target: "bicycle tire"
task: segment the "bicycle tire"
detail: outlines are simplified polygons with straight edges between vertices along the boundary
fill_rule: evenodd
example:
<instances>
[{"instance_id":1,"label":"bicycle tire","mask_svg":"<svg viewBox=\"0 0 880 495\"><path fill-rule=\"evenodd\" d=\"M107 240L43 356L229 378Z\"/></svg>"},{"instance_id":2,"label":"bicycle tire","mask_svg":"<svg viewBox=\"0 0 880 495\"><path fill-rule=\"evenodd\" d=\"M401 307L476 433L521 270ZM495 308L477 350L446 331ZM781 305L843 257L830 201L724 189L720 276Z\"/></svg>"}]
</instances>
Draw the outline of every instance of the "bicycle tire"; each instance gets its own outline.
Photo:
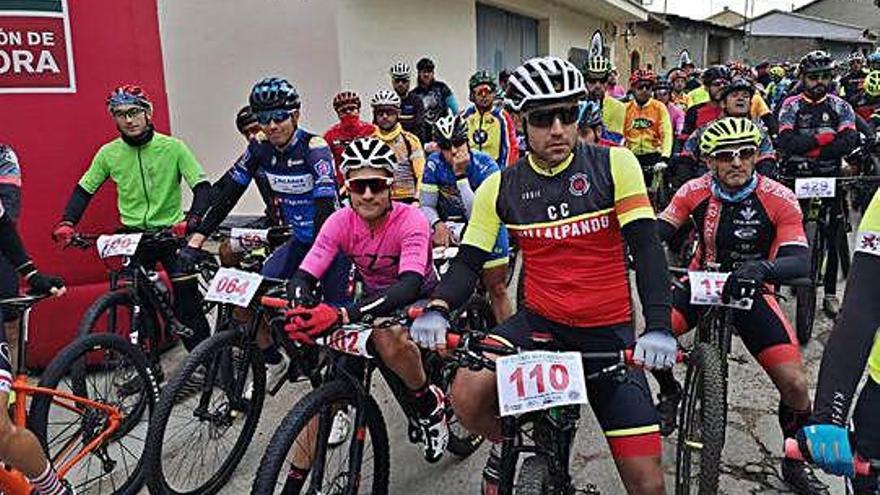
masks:
<instances>
[{"instance_id":1,"label":"bicycle tire","mask_svg":"<svg viewBox=\"0 0 880 495\"><path fill-rule=\"evenodd\" d=\"M130 329L126 330L118 325L111 332L107 332L108 328L101 332L95 332L95 328L100 328L102 319L109 310L118 306L125 307L129 315L135 314L133 309L134 304L132 292L128 289L121 289L102 294L89 307L84 314L77 329L78 336L83 337L95 333L114 333L125 339L130 341ZM149 308L142 316L145 325L152 325L152 334L155 341L160 333L159 321L153 309L148 306L143 306L144 309ZM148 363L156 367L159 361L159 347L157 342L153 345L143 346L139 341L139 346L148 358ZM154 369L154 374L159 374L158 378L162 381L160 370Z\"/></svg>"},{"instance_id":2,"label":"bicycle tire","mask_svg":"<svg viewBox=\"0 0 880 495\"><path fill-rule=\"evenodd\" d=\"M456 416L450 400L448 399L450 387L455 375L457 367L445 366L439 371L439 379L433 382L438 384L447 396L446 407L446 414L449 431L448 441L446 450L459 459L464 459L476 452L485 440L483 436L469 431L462 426Z\"/></svg>"},{"instance_id":3,"label":"bicycle tire","mask_svg":"<svg viewBox=\"0 0 880 495\"><path fill-rule=\"evenodd\" d=\"M547 457L540 455L533 455L524 460L517 477L513 492L514 495L544 495L548 494L549 465Z\"/></svg>"},{"instance_id":4,"label":"bicycle tire","mask_svg":"<svg viewBox=\"0 0 880 495\"><path fill-rule=\"evenodd\" d=\"M251 442L260 419L266 392L266 371L262 353L245 332L227 331L215 335L202 342L191 352L180 368L162 390L146 440L148 446L145 465L148 487L152 495L195 494L209 495L216 493L229 481ZM205 366L205 377L200 392L188 397L201 401L209 391L208 399L218 395L216 391L220 389L220 397L227 401L207 404L213 411L206 411L196 424L200 427L207 426L209 432L214 433L222 428L228 428L238 421L240 411L232 409L228 400L230 395L243 392L244 382L235 380L248 377L248 371L253 381L253 390L250 403L246 405L243 397L237 398L247 409L239 435L226 456L208 479L190 488L183 489L176 486L177 479L170 479L174 473L167 473L163 465L163 453L167 461L175 457L167 451L174 446L165 439L174 408L187 399L180 399L186 395L187 387L192 388L191 379L200 366ZM234 377L232 390L222 377L215 375L212 371L236 362L250 367L246 370L237 370L244 373ZM239 355L245 357L237 360L233 357L235 349L239 349ZM193 453L186 447L193 445L183 442L180 449ZM209 380L217 385L208 386Z\"/></svg>"},{"instance_id":5,"label":"bicycle tire","mask_svg":"<svg viewBox=\"0 0 880 495\"><path fill-rule=\"evenodd\" d=\"M37 386L57 390L62 380L70 374L77 385L70 390L77 395L97 401L98 397L90 397L84 387L87 362L92 363L87 354L101 349L113 350L124 356L135 374L125 384L135 379L150 386L138 388L142 395L133 408L130 415L125 416L117 434L111 436L107 445L95 450L92 455L98 456L99 451L109 458L111 445L122 440L129 433L135 429L145 414L148 422L155 405L158 387L141 349L115 334L93 334L79 338L61 350L44 371ZM50 417L50 407L55 403L50 395L36 394L33 398L27 420L28 427L38 438L49 459L54 462L53 443L49 437ZM118 486L113 480L108 481L113 489L112 494L126 495L139 493L144 484L143 451L146 447L146 441L140 453L124 447L119 447L119 453L124 456L126 451L136 455L133 469ZM80 492L102 493L100 481L96 492L93 485L77 486L74 473L80 468L88 470L91 465L91 456L88 461L81 461L64 477ZM90 364L91 369L127 371L122 365L111 366ZM96 417L81 415L81 427L94 426ZM124 409L124 398L113 405ZM61 451L65 451L69 438L61 443ZM57 406L56 411L69 414L67 409ZM94 480L89 471L85 475L86 480ZM69 430L61 428L60 434L66 434ZM127 469L128 464L123 461L122 466ZM119 462L114 461L114 471ZM102 464L98 469L103 469L107 464ZM110 380L113 385L119 382Z\"/></svg>"},{"instance_id":6,"label":"bicycle tire","mask_svg":"<svg viewBox=\"0 0 880 495\"><path fill-rule=\"evenodd\" d=\"M698 493L702 495L715 494L718 489L722 453L725 440L726 410L726 382L721 359L716 348L704 343L698 343L690 354L681 407L679 422L680 427L676 447L676 495L688 495L692 493L692 455L698 451L700 472L697 481ZM700 434L699 439L692 438L692 434L698 426Z\"/></svg>"},{"instance_id":7,"label":"bicycle tire","mask_svg":"<svg viewBox=\"0 0 880 495\"><path fill-rule=\"evenodd\" d=\"M269 443L260 461L260 467L255 477L251 493L261 495L275 493L279 477L287 475L281 471L287 463L288 454L295 441L315 416L325 409L331 411L341 403L355 404L357 399L355 390L348 384L342 381L333 381L314 390L303 397L283 419ZM373 450L373 471L371 491L367 492L376 495L384 495L388 493L390 470L389 444L384 419L380 409L373 396L365 396L363 402L365 406L366 424ZM312 494L308 486L304 486L302 493Z\"/></svg>"},{"instance_id":8,"label":"bicycle tire","mask_svg":"<svg viewBox=\"0 0 880 495\"><path fill-rule=\"evenodd\" d=\"M806 222L805 229L811 247L810 258L810 278L814 283L807 287L797 287L795 291L796 295L796 334L800 345L806 345L812 336L816 312L819 277L825 246L824 239L816 222Z\"/></svg>"}]
</instances>

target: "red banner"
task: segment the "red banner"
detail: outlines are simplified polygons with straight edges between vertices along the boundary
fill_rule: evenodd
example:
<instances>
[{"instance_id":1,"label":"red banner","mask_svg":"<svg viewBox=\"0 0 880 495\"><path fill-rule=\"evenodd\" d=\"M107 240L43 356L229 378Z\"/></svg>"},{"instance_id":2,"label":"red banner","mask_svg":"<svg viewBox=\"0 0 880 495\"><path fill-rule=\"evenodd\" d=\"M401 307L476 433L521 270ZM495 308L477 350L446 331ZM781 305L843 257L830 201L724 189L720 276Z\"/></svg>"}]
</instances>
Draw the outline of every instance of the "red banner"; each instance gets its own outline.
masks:
<instances>
[{"instance_id":1,"label":"red banner","mask_svg":"<svg viewBox=\"0 0 880 495\"><path fill-rule=\"evenodd\" d=\"M75 82L69 23L66 2L61 1L61 12L54 12L19 10L0 10L0 93L55 93L75 91Z\"/></svg>"}]
</instances>

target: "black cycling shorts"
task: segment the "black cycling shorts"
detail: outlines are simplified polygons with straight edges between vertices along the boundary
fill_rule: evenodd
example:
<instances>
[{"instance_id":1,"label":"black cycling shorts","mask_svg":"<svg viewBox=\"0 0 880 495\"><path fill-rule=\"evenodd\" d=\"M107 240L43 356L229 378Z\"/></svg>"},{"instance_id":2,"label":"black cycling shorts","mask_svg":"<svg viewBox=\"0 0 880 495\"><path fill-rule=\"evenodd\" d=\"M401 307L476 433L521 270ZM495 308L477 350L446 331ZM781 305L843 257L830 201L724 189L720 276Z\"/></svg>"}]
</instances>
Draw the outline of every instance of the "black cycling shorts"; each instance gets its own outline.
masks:
<instances>
[{"instance_id":1,"label":"black cycling shorts","mask_svg":"<svg viewBox=\"0 0 880 495\"><path fill-rule=\"evenodd\" d=\"M587 381L588 400L615 458L651 456L659 457L661 453L658 415L653 403L648 383L642 370L629 369L623 377L604 377ZM628 324L590 328L571 327L551 321L527 309L521 309L509 319L491 331L493 335L523 349L534 349L540 346L533 339L534 334L549 335L555 341L554 348L585 352L619 351L633 345L635 337L633 327ZM584 362L584 370L587 375L615 363L592 360Z\"/></svg>"},{"instance_id":2,"label":"black cycling shorts","mask_svg":"<svg viewBox=\"0 0 880 495\"><path fill-rule=\"evenodd\" d=\"M765 370L783 363L802 361L795 331L781 309L775 297L769 294L762 297L756 297L750 310L734 310L733 324L743 343L751 354ZM672 314L672 326L677 335L681 335L695 327L703 310L709 306L699 306L690 304L690 289L674 286L672 296L673 309Z\"/></svg>"}]
</instances>

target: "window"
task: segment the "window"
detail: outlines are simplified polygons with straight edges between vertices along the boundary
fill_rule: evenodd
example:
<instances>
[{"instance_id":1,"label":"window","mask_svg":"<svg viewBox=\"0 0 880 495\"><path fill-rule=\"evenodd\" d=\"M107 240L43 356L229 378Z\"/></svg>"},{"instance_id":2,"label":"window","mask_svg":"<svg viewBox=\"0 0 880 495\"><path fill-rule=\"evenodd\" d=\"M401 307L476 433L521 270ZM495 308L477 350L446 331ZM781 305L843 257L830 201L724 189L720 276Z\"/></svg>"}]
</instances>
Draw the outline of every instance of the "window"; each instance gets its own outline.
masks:
<instances>
[{"instance_id":1,"label":"window","mask_svg":"<svg viewBox=\"0 0 880 495\"><path fill-rule=\"evenodd\" d=\"M476 5L477 23L477 64L479 69L485 69L496 75L502 70L515 68L520 65L522 61L537 56L538 44L538 20L479 3Z\"/></svg>"}]
</instances>

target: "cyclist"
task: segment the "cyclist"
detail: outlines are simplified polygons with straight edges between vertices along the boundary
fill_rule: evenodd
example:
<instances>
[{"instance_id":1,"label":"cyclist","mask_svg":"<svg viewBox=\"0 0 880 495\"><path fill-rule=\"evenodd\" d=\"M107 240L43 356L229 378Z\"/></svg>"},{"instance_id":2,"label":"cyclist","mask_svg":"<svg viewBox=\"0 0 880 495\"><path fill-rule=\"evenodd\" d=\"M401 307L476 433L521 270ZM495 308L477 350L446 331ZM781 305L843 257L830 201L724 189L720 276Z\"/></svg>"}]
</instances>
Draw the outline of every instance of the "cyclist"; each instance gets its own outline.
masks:
<instances>
[{"instance_id":1,"label":"cyclist","mask_svg":"<svg viewBox=\"0 0 880 495\"><path fill-rule=\"evenodd\" d=\"M618 83L619 74L616 68L611 66L605 86L606 86L606 93L613 98L619 100L626 96L626 91L623 86Z\"/></svg>"},{"instance_id":2,"label":"cyclist","mask_svg":"<svg viewBox=\"0 0 880 495\"><path fill-rule=\"evenodd\" d=\"M578 140L583 143L604 146L610 146L601 141L602 121L601 109L598 103L587 99L585 111L583 111L578 121Z\"/></svg>"},{"instance_id":3,"label":"cyclist","mask_svg":"<svg viewBox=\"0 0 880 495\"><path fill-rule=\"evenodd\" d=\"M875 50L875 51L868 55L866 59L867 68L869 71L880 70L880 51Z\"/></svg>"},{"instance_id":4,"label":"cyclist","mask_svg":"<svg viewBox=\"0 0 880 495\"><path fill-rule=\"evenodd\" d=\"M346 148L341 165L352 196L352 205L337 211L323 224L314 244L289 283L289 293L293 295L296 307L288 312L289 324L285 327L292 338L309 340L326 333L340 325L362 321L370 322L377 317L389 316L428 295L437 280L431 257L430 228L425 218L416 207L392 201L390 192L394 179L396 164L395 154L385 143L375 138L355 140ZM430 384L424 372L418 347L410 340L406 329L397 327L375 331L371 335L369 344L384 364L396 374L406 386L423 432L425 459L434 463L442 457L449 436L445 416L444 394L437 386ZM351 259L365 286L365 295L358 303L337 307L324 303L318 304L312 295L316 284L340 252Z\"/></svg>"},{"instance_id":5,"label":"cyclist","mask_svg":"<svg viewBox=\"0 0 880 495\"><path fill-rule=\"evenodd\" d=\"M863 88L858 97L855 98L852 104L857 116L865 120L876 131L878 124L880 124L880 114L877 113L880 108L880 71L871 71L865 77L863 83Z\"/></svg>"},{"instance_id":6,"label":"cyclist","mask_svg":"<svg viewBox=\"0 0 880 495\"><path fill-rule=\"evenodd\" d=\"M35 435L27 429L13 425L9 415L9 399L15 368L12 361L13 352L6 340L5 324L0 330L0 411L0 458L5 463L23 472L35 489L36 495L73 495L74 491L66 482L61 482L55 469L47 459L43 449ZM38 271L28 255L18 234L14 220L4 206L4 202L0 200L0 253L14 268L14 272L2 274L4 287L12 286L6 277L17 278L21 276L33 292L41 294L51 293L56 296L62 296L66 291L63 282L60 278L43 274ZM14 333L18 333L17 327Z\"/></svg>"},{"instance_id":7,"label":"cyclist","mask_svg":"<svg viewBox=\"0 0 880 495\"><path fill-rule=\"evenodd\" d=\"M267 277L289 279L293 274L312 245L314 234L337 207L336 185L332 153L324 139L299 127L301 101L294 87L285 79L270 77L260 81L252 88L249 99L267 141L252 139L246 149L230 170L225 173L215 186L215 200L181 254L189 259L197 259L201 254L200 249L207 238L223 221L244 193L252 179L266 182L271 192L270 202L266 206L280 223L291 227L293 231L291 239L273 252L263 265L262 274ZM271 388L286 376L290 360L273 343L266 327L259 331L257 344L263 350L268 372L267 388ZM341 257L335 261L323 279L325 298L340 305L348 301L348 262Z\"/></svg>"},{"instance_id":8,"label":"cyclist","mask_svg":"<svg viewBox=\"0 0 880 495\"><path fill-rule=\"evenodd\" d=\"M11 146L0 143L0 198L5 210L5 215L13 224L17 224L19 216L21 203L21 171L18 157ZM19 280L13 263L5 256L0 256L0 298L13 297L19 295ZM14 369L17 364L18 332L20 315L16 311L8 310L3 313L3 324L6 334L6 340L9 345L9 355Z\"/></svg>"},{"instance_id":9,"label":"cyclist","mask_svg":"<svg viewBox=\"0 0 880 495\"><path fill-rule=\"evenodd\" d=\"M709 96L709 100L697 104L691 95L692 104L687 111L681 137L686 139L697 129L718 118L720 114L720 102L722 89L730 83L731 79L730 72L726 66L718 65L707 68L701 75L702 85L700 89L704 89Z\"/></svg>"},{"instance_id":10,"label":"cyclist","mask_svg":"<svg viewBox=\"0 0 880 495\"><path fill-rule=\"evenodd\" d=\"M674 137L680 135L683 127L685 112L677 105L672 100L672 86L667 79L659 79L654 89L653 97L666 106L669 115Z\"/></svg>"},{"instance_id":11,"label":"cyclist","mask_svg":"<svg viewBox=\"0 0 880 495\"><path fill-rule=\"evenodd\" d=\"M425 125L431 132L435 122L440 118L450 113L457 114L459 110L457 102L450 88L445 83L435 79L435 64L430 58L422 58L417 62L418 84L413 93L422 99L425 111ZM434 141L432 137L424 142Z\"/></svg>"},{"instance_id":12,"label":"cyclist","mask_svg":"<svg viewBox=\"0 0 880 495\"><path fill-rule=\"evenodd\" d=\"M422 211L428 219L433 230L433 245L447 246L461 242L447 225L446 221L468 222L472 214L475 191L492 176L499 171L499 166L489 155L469 148L467 125L460 116L450 115L439 120L435 125L434 135L440 150L429 155L422 188L421 201ZM482 273L483 284L488 293L494 315L497 322L505 321L512 313L512 306L507 294L507 274L509 258L509 244L506 229L502 226L499 230L491 255L484 263Z\"/></svg>"},{"instance_id":13,"label":"cyclist","mask_svg":"<svg viewBox=\"0 0 880 495\"><path fill-rule=\"evenodd\" d=\"M506 110L493 104L498 87L492 75L486 71L481 70L474 73L469 80L470 100L474 103L463 111L462 116L467 126L470 148L487 154L495 160L499 167L503 168L516 162L518 158L518 149L516 145L516 134L514 122Z\"/></svg>"},{"instance_id":14,"label":"cyclist","mask_svg":"<svg viewBox=\"0 0 880 495\"><path fill-rule=\"evenodd\" d=\"M411 204L418 204L420 189L425 167L425 155L418 137L411 133L404 130L398 120L400 112L400 97L395 93L388 90L380 90L371 97L371 104L373 115L373 121L376 126L375 136L391 147L397 157L395 169L395 179L392 189L392 199Z\"/></svg>"},{"instance_id":15,"label":"cyclist","mask_svg":"<svg viewBox=\"0 0 880 495\"><path fill-rule=\"evenodd\" d=\"M506 95L510 107L523 114L531 152L513 166L489 177L478 190L462 247L427 306L426 313L412 324L411 337L425 348L443 348L450 309L464 304L504 225L518 238L525 271L524 304L513 317L494 329L493 333L524 349L532 348L531 329L550 333L571 350L620 350L636 340L631 322L630 289L624 257L624 242L629 246L636 269L636 281L648 330L639 338L635 352L637 361L649 367L668 367L675 361L676 343L670 328L666 262L656 234L655 221L637 161L628 149L596 147L577 143L578 103L586 91L580 71L569 62L555 57L531 58L513 72ZM661 446L656 414L642 370L628 370L626 379L603 379L588 382L587 390L627 491L634 494L664 494ZM500 437L495 378L493 372L459 369L450 397L463 426L494 440ZM497 488L498 450L494 447L484 473L484 494Z\"/></svg>"},{"instance_id":16,"label":"cyclist","mask_svg":"<svg viewBox=\"0 0 880 495\"><path fill-rule=\"evenodd\" d=\"M779 283L808 274L809 253L797 199L785 186L753 171L762 136L758 127L748 118L727 117L713 122L701 135L700 146L712 172L691 181L679 190L666 210L660 215L659 230L661 239L668 239L691 219L695 220L700 246L689 267L697 270L714 269L730 273L721 293L725 300L753 298L753 306L749 309L734 312L733 323L745 346L765 370L780 392L778 419L783 433L789 437L804 425L810 413L810 403L805 370L794 331L772 294L761 295L758 291L767 283ZM782 467L783 478L796 492L804 494L824 494L828 491L805 463L784 459ZM698 308L690 303L690 290L674 288L672 321L675 332L681 335L695 326L699 318ZM669 371L656 373L661 386L661 408L668 413L663 423L674 423L675 407L664 407L663 398L675 403L681 392Z\"/></svg>"},{"instance_id":17,"label":"cyclist","mask_svg":"<svg viewBox=\"0 0 880 495\"><path fill-rule=\"evenodd\" d=\"M880 322L880 298L876 297L877 283L880 278L880 192L876 192L859 227L856 244L841 311L826 345L820 368L813 412L808 425L799 433L802 451L809 451L813 461L829 473L853 477L853 449L868 459L880 459L880 360L880 340L876 335ZM868 370L868 377L859 397L852 417L855 430L854 445L849 444L851 439L847 424L852 402L866 366ZM855 494L876 494L878 489L876 479L855 478L854 483Z\"/></svg>"},{"instance_id":18,"label":"cyclist","mask_svg":"<svg viewBox=\"0 0 880 495\"><path fill-rule=\"evenodd\" d=\"M392 88L399 97L401 101L401 110L399 118L401 124L404 130L416 135L422 143L426 143L430 141L430 129L426 129L424 113L425 111L421 97L410 91L411 77L411 70L410 65L404 62L397 62L391 66L389 73L391 77L391 82Z\"/></svg>"},{"instance_id":19,"label":"cyclist","mask_svg":"<svg viewBox=\"0 0 880 495\"><path fill-rule=\"evenodd\" d=\"M691 105L691 101L686 91L687 77L683 71L679 69L673 69L668 73L667 77L672 86L671 100L675 104L685 113Z\"/></svg>"},{"instance_id":20,"label":"cyclist","mask_svg":"<svg viewBox=\"0 0 880 495\"><path fill-rule=\"evenodd\" d=\"M701 138L706 129L712 126L714 121L692 133L682 147L681 152L672 159L673 181L673 186L677 189L689 180L703 175L709 170L700 147ZM754 86L745 79L737 78L723 89L721 95L721 117L734 117L745 118L749 116L750 101L755 92ZM773 178L777 177L777 157L771 140L764 129L759 126L761 137L755 162L756 171L767 177Z\"/></svg>"},{"instance_id":21,"label":"cyclist","mask_svg":"<svg viewBox=\"0 0 880 495\"><path fill-rule=\"evenodd\" d=\"M667 163L672 153L673 139L673 133L669 113L665 105L652 97L653 88L656 83L656 75L651 70L635 70L630 78L630 87L634 94L634 99L626 104L624 131L626 146L634 153L642 168L646 185L651 182L654 165ZM656 205L659 209L663 205Z\"/></svg>"},{"instance_id":22,"label":"cyclist","mask_svg":"<svg viewBox=\"0 0 880 495\"><path fill-rule=\"evenodd\" d=\"M335 112L339 118L339 122L328 129L323 136L332 151L335 164L340 163L342 153L348 144L356 139L370 136L377 130L373 124L360 120L361 101L358 95L351 91L342 91L334 96L332 103ZM344 180L337 164L336 176L338 186L342 187Z\"/></svg>"},{"instance_id":23,"label":"cyclist","mask_svg":"<svg viewBox=\"0 0 880 495\"><path fill-rule=\"evenodd\" d=\"M826 52L814 51L803 56L799 66L802 90L799 94L788 98L782 104L779 115L780 131L776 146L783 156L782 171L786 176L840 176L842 158L851 152L858 144L858 133L855 127L855 118L853 108L843 99L827 92L834 74L835 62ZM836 292L839 259L835 242L829 242L824 282L825 295L823 301L823 309L830 317L836 315L840 306ZM839 226L838 217L844 213L839 211L839 202L831 198L831 214L833 221L828 234L828 239L837 239L836 230Z\"/></svg>"},{"instance_id":24,"label":"cyclist","mask_svg":"<svg viewBox=\"0 0 880 495\"><path fill-rule=\"evenodd\" d=\"M862 89L863 82L868 72L864 67L865 62L865 58L861 51L855 51L847 59L849 66L848 72L840 78L840 86L842 91L842 95L851 105L855 106Z\"/></svg>"},{"instance_id":25,"label":"cyclist","mask_svg":"<svg viewBox=\"0 0 880 495\"><path fill-rule=\"evenodd\" d=\"M256 137L259 132L261 132L261 129L249 105L242 107L236 115L236 127L239 133L247 140Z\"/></svg>"},{"instance_id":26,"label":"cyclist","mask_svg":"<svg viewBox=\"0 0 880 495\"><path fill-rule=\"evenodd\" d=\"M155 131L151 120L153 108L148 96L138 85L124 85L115 89L106 100L107 107L120 133L120 137L102 146L74 189L60 220L53 229L52 237L61 247L68 246L75 234L74 227L80 220L93 196L109 178L116 184L118 194L117 207L124 230L145 232L171 228L177 232L191 233L210 203L212 189L204 171L187 146L180 140ZM181 322L192 331L191 335L181 335L185 347L190 351L209 334L209 326L202 308L197 276L174 249L135 253L142 263L152 265L159 261L170 276L174 294L174 311ZM180 183L184 179L194 192L190 211L185 215L182 209Z\"/></svg>"},{"instance_id":27,"label":"cyclist","mask_svg":"<svg viewBox=\"0 0 880 495\"><path fill-rule=\"evenodd\" d=\"M606 85L611 68L609 60L601 56L594 56L589 59L583 74L586 82L587 93L587 99L599 103L602 110L603 129L601 138L606 142L611 143L616 146L622 146L624 142L624 124L626 112L626 108L624 104L607 94ZM582 104L579 117L583 115L586 105Z\"/></svg>"},{"instance_id":28,"label":"cyclist","mask_svg":"<svg viewBox=\"0 0 880 495\"><path fill-rule=\"evenodd\" d=\"M772 79L771 83L766 87L767 98L767 102L772 109L777 109L792 82L791 78L789 78L786 69L781 65L775 65L769 69L769 73Z\"/></svg>"}]
</instances>

